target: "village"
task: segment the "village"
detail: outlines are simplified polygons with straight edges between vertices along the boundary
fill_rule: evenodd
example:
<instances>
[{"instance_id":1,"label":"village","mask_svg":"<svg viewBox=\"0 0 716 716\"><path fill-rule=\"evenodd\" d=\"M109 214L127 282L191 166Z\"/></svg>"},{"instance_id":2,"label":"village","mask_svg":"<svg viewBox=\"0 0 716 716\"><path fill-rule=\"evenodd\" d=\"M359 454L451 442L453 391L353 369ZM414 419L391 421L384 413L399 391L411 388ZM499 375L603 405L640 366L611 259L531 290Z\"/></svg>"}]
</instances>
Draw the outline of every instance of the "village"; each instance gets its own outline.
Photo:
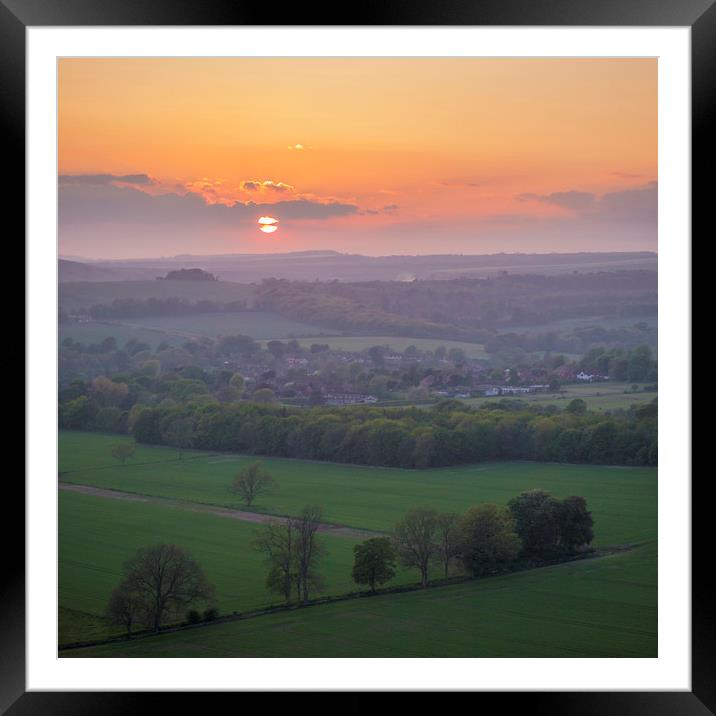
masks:
<instances>
[{"instance_id":1,"label":"village","mask_svg":"<svg viewBox=\"0 0 716 716\"><path fill-rule=\"evenodd\" d=\"M561 385L572 383L595 383L609 380L610 376L582 371L577 363L560 363L562 359L547 358L516 368L494 368L489 359L466 358L461 351L420 351L409 345L402 353L385 346L375 346L360 352L332 350L314 343L309 349L294 342L272 341L268 350L274 357L269 368L264 361L225 360L222 365L224 369L239 373L244 376L247 394L269 390L278 401L296 405L326 405L330 406L369 405L403 402L434 402L445 399L467 399L481 397L516 397L537 393L557 392ZM286 353L282 352L276 344L286 346Z\"/></svg>"}]
</instances>

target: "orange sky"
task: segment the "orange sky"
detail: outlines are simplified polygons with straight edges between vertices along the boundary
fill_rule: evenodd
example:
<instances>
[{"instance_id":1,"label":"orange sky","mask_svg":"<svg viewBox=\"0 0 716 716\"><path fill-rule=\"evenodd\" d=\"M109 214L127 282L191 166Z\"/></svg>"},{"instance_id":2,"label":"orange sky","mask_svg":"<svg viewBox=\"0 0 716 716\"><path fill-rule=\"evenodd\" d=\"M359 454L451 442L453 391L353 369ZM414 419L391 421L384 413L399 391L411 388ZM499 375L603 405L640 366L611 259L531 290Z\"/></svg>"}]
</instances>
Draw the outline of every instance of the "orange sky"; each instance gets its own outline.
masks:
<instances>
[{"instance_id":1,"label":"orange sky","mask_svg":"<svg viewBox=\"0 0 716 716\"><path fill-rule=\"evenodd\" d=\"M656 250L655 204L657 171L657 61L647 59L309 58L178 59L67 59L59 61L59 174L74 177L65 189L60 181L60 253L93 257L326 249L369 254L521 251ZM272 235L258 233L251 201L282 222ZM230 212L197 204L187 192L198 194L204 203L236 208ZM114 179L125 175L148 175L148 181ZM142 210L132 211L135 199L141 199ZM299 201L302 210L284 204ZM159 202L156 195L176 194Z\"/></svg>"}]
</instances>

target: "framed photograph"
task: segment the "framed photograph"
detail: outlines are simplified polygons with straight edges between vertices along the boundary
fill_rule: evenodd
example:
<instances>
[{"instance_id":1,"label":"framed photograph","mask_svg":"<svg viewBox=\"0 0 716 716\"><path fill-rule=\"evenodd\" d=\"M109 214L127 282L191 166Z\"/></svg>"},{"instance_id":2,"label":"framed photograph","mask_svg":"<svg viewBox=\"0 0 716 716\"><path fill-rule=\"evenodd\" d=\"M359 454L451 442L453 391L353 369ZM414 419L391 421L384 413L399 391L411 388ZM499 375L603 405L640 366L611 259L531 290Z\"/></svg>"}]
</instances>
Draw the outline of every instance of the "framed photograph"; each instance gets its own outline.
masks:
<instances>
[{"instance_id":1,"label":"framed photograph","mask_svg":"<svg viewBox=\"0 0 716 716\"><path fill-rule=\"evenodd\" d=\"M691 174L710 160L704 137L712 117L716 11L709 0L663 7L626 2L615 8L582 2L436 3L409 10L392 2L345 19L291 11L277 25L267 12L226 3L92 3L0 0L2 115L14 177L7 190L26 230L27 414L25 489L11 483L11 500L26 507L26 556L8 571L3 626L2 707L12 713L135 709L136 691L472 691L544 713L713 713L713 606L702 580L704 488L691 481L691 241L693 208L705 203Z\"/></svg>"}]
</instances>

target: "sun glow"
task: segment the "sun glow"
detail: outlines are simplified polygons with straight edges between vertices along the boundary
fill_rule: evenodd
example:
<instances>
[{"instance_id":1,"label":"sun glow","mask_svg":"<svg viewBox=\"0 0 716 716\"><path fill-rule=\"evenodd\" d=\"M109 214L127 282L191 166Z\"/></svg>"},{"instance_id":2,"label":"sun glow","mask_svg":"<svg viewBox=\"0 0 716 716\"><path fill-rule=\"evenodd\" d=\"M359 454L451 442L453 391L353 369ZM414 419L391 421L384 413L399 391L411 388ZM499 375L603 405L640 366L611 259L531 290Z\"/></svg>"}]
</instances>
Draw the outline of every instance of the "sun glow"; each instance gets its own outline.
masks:
<instances>
[{"instance_id":1,"label":"sun glow","mask_svg":"<svg viewBox=\"0 0 716 716\"><path fill-rule=\"evenodd\" d=\"M260 230L265 233L274 233L278 228L278 220L272 217L268 216L261 216L257 221Z\"/></svg>"}]
</instances>

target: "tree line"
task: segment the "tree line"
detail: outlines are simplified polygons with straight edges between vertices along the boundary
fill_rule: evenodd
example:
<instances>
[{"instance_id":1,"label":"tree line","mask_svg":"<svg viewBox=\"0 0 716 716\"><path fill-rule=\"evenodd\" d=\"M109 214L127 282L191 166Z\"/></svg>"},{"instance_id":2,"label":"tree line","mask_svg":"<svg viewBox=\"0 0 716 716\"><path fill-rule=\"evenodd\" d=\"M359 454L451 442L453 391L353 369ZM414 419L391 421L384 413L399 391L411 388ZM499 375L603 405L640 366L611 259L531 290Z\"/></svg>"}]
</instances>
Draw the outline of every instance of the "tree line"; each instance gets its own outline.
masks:
<instances>
[{"instance_id":1,"label":"tree line","mask_svg":"<svg viewBox=\"0 0 716 716\"><path fill-rule=\"evenodd\" d=\"M567 410L549 415L533 407L502 405L472 408L459 401L445 401L432 408L318 407L299 408L251 402L228 404L189 401L180 405L149 407L137 403L128 412L110 403L101 407L84 395L60 404L59 424L62 429L110 430L132 434L138 443L205 450L405 468L424 468L502 460L528 460L594 464L657 465L657 401L611 416L589 411ZM126 387L107 380L103 394L108 402L114 393L126 392Z\"/></svg>"},{"instance_id":2,"label":"tree line","mask_svg":"<svg viewBox=\"0 0 716 716\"><path fill-rule=\"evenodd\" d=\"M469 508L463 513L441 513L431 507L417 507L410 510L396 523L390 535L373 537L355 545L351 575L356 585L369 587L371 594L395 577L398 565L417 570L422 588L429 586L431 571L438 567L442 579L447 579L455 569L468 576L482 577L510 571L520 565L529 567L565 559L588 550L593 537L593 518L583 497L573 496L559 500L544 490L529 490L511 499L506 506L484 503ZM122 580L112 592L105 613L112 623L123 626L130 637L134 628L139 626L157 631L168 622L196 623L217 618L214 587L188 551L176 545L159 544L141 549L124 566ZM297 516L271 520L257 531L251 545L264 556L266 565L265 586L287 604L307 604L313 594L323 590L325 585L321 570L321 560L326 551L319 535L322 524L322 509L318 506L306 506ZM206 605L203 615L196 609L200 605Z\"/></svg>"}]
</instances>

